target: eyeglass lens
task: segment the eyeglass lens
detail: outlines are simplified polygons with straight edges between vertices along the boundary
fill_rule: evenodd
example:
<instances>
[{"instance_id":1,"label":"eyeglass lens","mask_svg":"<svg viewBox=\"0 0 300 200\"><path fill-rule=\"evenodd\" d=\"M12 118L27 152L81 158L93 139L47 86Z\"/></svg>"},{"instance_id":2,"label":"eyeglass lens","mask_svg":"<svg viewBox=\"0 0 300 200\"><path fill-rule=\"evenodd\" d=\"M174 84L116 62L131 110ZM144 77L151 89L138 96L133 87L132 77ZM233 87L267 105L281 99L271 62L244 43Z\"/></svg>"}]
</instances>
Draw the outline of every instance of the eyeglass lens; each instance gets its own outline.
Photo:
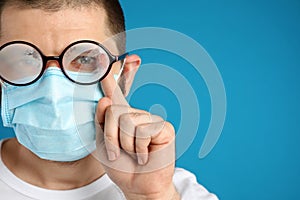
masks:
<instances>
[{"instance_id":1,"label":"eyeglass lens","mask_svg":"<svg viewBox=\"0 0 300 200\"><path fill-rule=\"evenodd\" d=\"M87 84L95 82L101 79L106 74L109 69L110 61L110 57L106 51L100 46L96 44L87 42L73 44L65 50L62 56L61 63L64 72L67 77L77 83ZM0 72L2 78L10 82L18 85L27 84L37 79L43 71L44 60L40 52L35 48L27 44L13 43L1 49L0 54Z\"/></svg>"},{"instance_id":2,"label":"eyeglass lens","mask_svg":"<svg viewBox=\"0 0 300 200\"><path fill-rule=\"evenodd\" d=\"M34 80L38 77L42 70L43 66L43 60L39 52L34 48L28 45L24 44L13 44L8 46L7 46L0 51L0 70L2 78L16 84L25 84L30 82Z\"/></svg>"},{"instance_id":3,"label":"eyeglass lens","mask_svg":"<svg viewBox=\"0 0 300 200\"><path fill-rule=\"evenodd\" d=\"M108 55L104 49L97 45L92 43L78 43L78 44L71 46L64 54L62 62L63 67L67 76L76 82L83 83L89 83L94 82L98 80L105 75L109 67L110 63L110 59Z\"/></svg>"}]
</instances>

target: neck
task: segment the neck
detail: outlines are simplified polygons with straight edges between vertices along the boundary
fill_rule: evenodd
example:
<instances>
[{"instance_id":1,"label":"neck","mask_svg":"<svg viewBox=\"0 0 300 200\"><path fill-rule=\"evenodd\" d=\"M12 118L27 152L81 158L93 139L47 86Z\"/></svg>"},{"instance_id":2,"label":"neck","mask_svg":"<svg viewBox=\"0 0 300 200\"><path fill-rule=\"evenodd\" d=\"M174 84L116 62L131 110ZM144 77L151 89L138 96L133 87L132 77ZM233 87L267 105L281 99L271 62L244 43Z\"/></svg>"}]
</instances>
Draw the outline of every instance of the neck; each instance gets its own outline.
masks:
<instances>
[{"instance_id":1,"label":"neck","mask_svg":"<svg viewBox=\"0 0 300 200\"><path fill-rule=\"evenodd\" d=\"M28 183L33 185L47 189L58 190L68 190L77 188L82 187L91 183L101 177L105 172L99 161L98 161L91 155L88 156L78 161L72 162L57 162L49 161L41 159L34 154L23 146L14 138L9 140L5 141L2 146L2 159L7 168L19 178Z\"/></svg>"}]
</instances>

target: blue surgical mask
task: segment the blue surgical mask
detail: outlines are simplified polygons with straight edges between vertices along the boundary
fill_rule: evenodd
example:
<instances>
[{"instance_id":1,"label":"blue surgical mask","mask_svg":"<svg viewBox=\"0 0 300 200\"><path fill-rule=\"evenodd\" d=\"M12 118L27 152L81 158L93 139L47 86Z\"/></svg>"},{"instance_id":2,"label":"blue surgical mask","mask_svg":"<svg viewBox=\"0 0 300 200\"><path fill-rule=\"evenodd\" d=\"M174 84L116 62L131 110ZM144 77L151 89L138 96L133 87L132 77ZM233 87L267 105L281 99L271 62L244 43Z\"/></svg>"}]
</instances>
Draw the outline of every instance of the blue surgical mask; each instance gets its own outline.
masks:
<instances>
[{"instance_id":1,"label":"blue surgical mask","mask_svg":"<svg viewBox=\"0 0 300 200\"><path fill-rule=\"evenodd\" d=\"M42 159L65 162L78 160L84 158L96 149L95 138L95 114L98 101L104 96L100 88L100 84L85 86L74 84L65 77L60 69L56 67L49 67L45 72L40 80L31 85L19 87L6 84L2 87L2 117L4 126L13 128L17 139L21 144ZM75 77L81 75L74 73Z\"/></svg>"}]
</instances>

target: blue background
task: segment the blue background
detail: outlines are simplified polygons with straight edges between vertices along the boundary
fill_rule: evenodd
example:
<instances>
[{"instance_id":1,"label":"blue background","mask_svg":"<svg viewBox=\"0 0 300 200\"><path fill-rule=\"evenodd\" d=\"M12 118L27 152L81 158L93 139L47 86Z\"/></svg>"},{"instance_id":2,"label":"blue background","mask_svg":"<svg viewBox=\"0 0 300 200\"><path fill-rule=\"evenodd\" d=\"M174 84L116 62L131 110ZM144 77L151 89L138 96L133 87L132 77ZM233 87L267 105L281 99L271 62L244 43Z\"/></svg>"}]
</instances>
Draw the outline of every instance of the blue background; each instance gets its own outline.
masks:
<instances>
[{"instance_id":1,"label":"blue background","mask_svg":"<svg viewBox=\"0 0 300 200\"><path fill-rule=\"evenodd\" d=\"M209 121L210 113L209 95L204 83L194 87L201 102L201 124L196 138L188 150L177 162L177 166L183 167L195 173L201 183L211 191L216 193L220 199L230 200L277 199L300 199L299 187L300 183L300 115L300 81L299 77L300 67L300 0L279 0L275 1L257 0L215 1L217 0L168 1L154 0L148 1L132 0L128 1L122 0L127 22L127 29L150 26L169 28L184 33L198 41L207 51L216 63L223 78L226 89L228 104L226 121L222 135L212 152L204 159L198 159L198 153ZM139 108L148 109L155 103L164 105L168 115L167 117L177 128L180 120L176 96L166 89L157 85L151 85L141 88L132 95L131 104ZM189 79L191 83L199 77L194 77L187 63L179 59L173 59L175 55L165 52L156 52L152 50L139 52L144 62L156 62L169 65L180 70L183 75ZM9 129L1 128L1 137L9 137L13 135Z\"/></svg>"}]
</instances>

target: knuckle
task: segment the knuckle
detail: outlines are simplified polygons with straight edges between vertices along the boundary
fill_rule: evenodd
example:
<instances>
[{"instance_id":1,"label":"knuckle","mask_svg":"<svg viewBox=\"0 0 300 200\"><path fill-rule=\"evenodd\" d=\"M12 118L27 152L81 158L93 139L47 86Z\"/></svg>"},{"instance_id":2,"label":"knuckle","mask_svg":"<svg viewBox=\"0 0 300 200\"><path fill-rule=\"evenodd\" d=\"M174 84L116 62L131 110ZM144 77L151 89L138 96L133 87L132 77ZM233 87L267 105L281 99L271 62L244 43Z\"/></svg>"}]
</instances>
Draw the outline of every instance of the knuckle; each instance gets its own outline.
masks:
<instances>
[{"instance_id":1,"label":"knuckle","mask_svg":"<svg viewBox=\"0 0 300 200\"><path fill-rule=\"evenodd\" d=\"M161 116L155 115L151 115L151 118L153 122L163 122L164 120Z\"/></svg>"},{"instance_id":2,"label":"knuckle","mask_svg":"<svg viewBox=\"0 0 300 200\"><path fill-rule=\"evenodd\" d=\"M148 150L147 146L144 145L140 143L141 144L137 144L135 150L136 148L136 152L138 153L142 153L147 151Z\"/></svg>"},{"instance_id":3,"label":"knuckle","mask_svg":"<svg viewBox=\"0 0 300 200\"><path fill-rule=\"evenodd\" d=\"M105 137L105 141L110 143L114 143L116 139L117 138L113 137L113 135L106 134Z\"/></svg>"},{"instance_id":4,"label":"knuckle","mask_svg":"<svg viewBox=\"0 0 300 200\"><path fill-rule=\"evenodd\" d=\"M142 113L132 112L133 113L128 113L128 117L129 117L131 121L135 121L143 115Z\"/></svg>"},{"instance_id":5,"label":"knuckle","mask_svg":"<svg viewBox=\"0 0 300 200\"><path fill-rule=\"evenodd\" d=\"M140 126L136 127L136 137L137 139L141 139L149 137L149 134L147 130L146 129L146 125L138 125Z\"/></svg>"},{"instance_id":6,"label":"knuckle","mask_svg":"<svg viewBox=\"0 0 300 200\"><path fill-rule=\"evenodd\" d=\"M134 152L134 146L133 142L131 142L127 140L121 140L121 145L122 149L128 152Z\"/></svg>"},{"instance_id":7,"label":"knuckle","mask_svg":"<svg viewBox=\"0 0 300 200\"><path fill-rule=\"evenodd\" d=\"M175 130L174 126L170 123L171 122L165 121L163 130L162 130L164 134L169 135L170 138L174 138L175 136Z\"/></svg>"},{"instance_id":8,"label":"knuckle","mask_svg":"<svg viewBox=\"0 0 300 200\"><path fill-rule=\"evenodd\" d=\"M119 119L119 125L120 131L122 134L123 135L125 134L130 136L134 135L134 129L135 127L131 119L128 114L127 112L126 114L122 114Z\"/></svg>"},{"instance_id":9,"label":"knuckle","mask_svg":"<svg viewBox=\"0 0 300 200\"><path fill-rule=\"evenodd\" d=\"M111 114L115 113L119 110L119 106L117 105L109 105L108 107L107 105L106 112L107 112Z\"/></svg>"},{"instance_id":10,"label":"knuckle","mask_svg":"<svg viewBox=\"0 0 300 200\"><path fill-rule=\"evenodd\" d=\"M138 122L140 117L143 114L137 113L125 113L121 115L119 119L120 119L120 125L121 127L136 126Z\"/></svg>"},{"instance_id":11,"label":"knuckle","mask_svg":"<svg viewBox=\"0 0 300 200\"><path fill-rule=\"evenodd\" d=\"M119 121L120 119L120 124L121 126L125 126L129 124L131 122L129 113L125 113L121 115L120 116Z\"/></svg>"},{"instance_id":12,"label":"knuckle","mask_svg":"<svg viewBox=\"0 0 300 200\"><path fill-rule=\"evenodd\" d=\"M111 105L106 108L105 116L108 117L113 114L113 106Z\"/></svg>"},{"instance_id":13,"label":"knuckle","mask_svg":"<svg viewBox=\"0 0 300 200\"><path fill-rule=\"evenodd\" d=\"M114 120L114 121L116 124L119 118L120 114L118 107L118 106L115 105L111 105L106 109L105 116L105 120Z\"/></svg>"}]
</instances>

